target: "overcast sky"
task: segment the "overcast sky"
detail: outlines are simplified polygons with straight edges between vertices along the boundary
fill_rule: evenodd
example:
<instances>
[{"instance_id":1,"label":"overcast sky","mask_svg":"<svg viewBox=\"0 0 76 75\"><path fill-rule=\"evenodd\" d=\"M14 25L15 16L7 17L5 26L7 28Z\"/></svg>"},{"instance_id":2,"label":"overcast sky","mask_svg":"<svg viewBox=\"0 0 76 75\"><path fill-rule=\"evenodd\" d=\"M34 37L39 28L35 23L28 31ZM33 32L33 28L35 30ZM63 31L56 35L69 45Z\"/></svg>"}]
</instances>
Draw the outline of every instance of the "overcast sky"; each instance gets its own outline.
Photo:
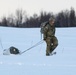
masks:
<instances>
[{"instance_id":1,"label":"overcast sky","mask_svg":"<svg viewBox=\"0 0 76 75\"><path fill-rule=\"evenodd\" d=\"M41 10L49 12L57 13L61 11L61 10L65 10L66 9L70 10L71 6L72 8L73 6L76 11L76 0L0 0L0 18L3 16L8 16L10 14L15 12L16 10L17 9L22 8L20 9L26 10L27 14L30 15L34 14L35 13L39 14Z\"/></svg>"}]
</instances>

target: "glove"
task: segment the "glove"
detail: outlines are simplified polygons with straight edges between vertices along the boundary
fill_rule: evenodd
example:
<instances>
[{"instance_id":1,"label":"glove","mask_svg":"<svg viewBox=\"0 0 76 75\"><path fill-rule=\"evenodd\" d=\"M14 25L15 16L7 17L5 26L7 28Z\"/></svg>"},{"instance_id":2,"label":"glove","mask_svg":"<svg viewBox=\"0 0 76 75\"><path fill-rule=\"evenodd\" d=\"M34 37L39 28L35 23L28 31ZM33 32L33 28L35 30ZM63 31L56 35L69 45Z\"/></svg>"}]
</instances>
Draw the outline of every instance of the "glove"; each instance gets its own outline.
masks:
<instances>
[{"instance_id":1,"label":"glove","mask_svg":"<svg viewBox=\"0 0 76 75\"><path fill-rule=\"evenodd\" d=\"M46 38L42 39L45 41L46 41Z\"/></svg>"}]
</instances>

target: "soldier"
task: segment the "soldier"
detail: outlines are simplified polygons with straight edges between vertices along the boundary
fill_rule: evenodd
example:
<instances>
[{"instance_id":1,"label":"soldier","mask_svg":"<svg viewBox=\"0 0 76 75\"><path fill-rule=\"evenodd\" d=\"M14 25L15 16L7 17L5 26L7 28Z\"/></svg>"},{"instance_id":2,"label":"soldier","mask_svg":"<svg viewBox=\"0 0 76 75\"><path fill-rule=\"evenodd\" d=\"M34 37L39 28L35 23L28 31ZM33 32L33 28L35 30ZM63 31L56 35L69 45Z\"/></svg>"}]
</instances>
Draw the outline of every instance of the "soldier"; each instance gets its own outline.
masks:
<instances>
[{"instance_id":1,"label":"soldier","mask_svg":"<svg viewBox=\"0 0 76 75\"><path fill-rule=\"evenodd\" d=\"M54 50L58 45L58 41L55 35L55 24L54 26L55 22L55 20L52 16L49 20L49 21L45 27L44 29L43 38L47 45L46 52L46 56L48 56L52 55L52 53Z\"/></svg>"}]
</instances>

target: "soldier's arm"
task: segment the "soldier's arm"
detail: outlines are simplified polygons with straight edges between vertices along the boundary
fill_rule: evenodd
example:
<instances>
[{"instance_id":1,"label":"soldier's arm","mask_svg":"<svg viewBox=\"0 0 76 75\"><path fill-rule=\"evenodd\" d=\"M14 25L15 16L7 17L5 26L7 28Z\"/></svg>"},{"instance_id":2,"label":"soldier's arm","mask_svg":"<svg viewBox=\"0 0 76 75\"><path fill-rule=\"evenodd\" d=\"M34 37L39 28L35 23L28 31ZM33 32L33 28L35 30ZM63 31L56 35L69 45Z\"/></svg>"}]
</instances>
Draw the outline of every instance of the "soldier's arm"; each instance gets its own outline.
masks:
<instances>
[{"instance_id":1,"label":"soldier's arm","mask_svg":"<svg viewBox=\"0 0 76 75\"><path fill-rule=\"evenodd\" d=\"M54 28L53 33L55 36L55 33L56 29Z\"/></svg>"},{"instance_id":2,"label":"soldier's arm","mask_svg":"<svg viewBox=\"0 0 76 75\"><path fill-rule=\"evenodd\" d=\"M44 34L43 37L45 41L47 37L48 27L47 25L44 29Z\"/></svg>"}]
</instances>

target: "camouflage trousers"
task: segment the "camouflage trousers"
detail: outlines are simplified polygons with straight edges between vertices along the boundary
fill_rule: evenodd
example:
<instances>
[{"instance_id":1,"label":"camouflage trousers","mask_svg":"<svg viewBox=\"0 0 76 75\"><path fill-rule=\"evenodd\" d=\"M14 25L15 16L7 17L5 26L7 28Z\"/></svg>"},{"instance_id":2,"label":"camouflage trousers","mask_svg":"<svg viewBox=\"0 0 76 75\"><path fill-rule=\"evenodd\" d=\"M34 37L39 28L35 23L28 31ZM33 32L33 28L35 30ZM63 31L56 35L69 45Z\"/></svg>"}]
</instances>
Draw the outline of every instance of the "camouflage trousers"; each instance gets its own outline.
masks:
<instances>
[{"instance_id":1,"label":"camouflage trousers","mask_svg":"<svg viewBox=\"0 0 76 75\"><path fill-rule=\"evenodd\" d=\"M46 50L46 55L48 55L54 51L54 50L58 45L58 41L56 37L54 36L50 37L47 37L46 42L47 45Z\"/></svg>"}]
</instances>

